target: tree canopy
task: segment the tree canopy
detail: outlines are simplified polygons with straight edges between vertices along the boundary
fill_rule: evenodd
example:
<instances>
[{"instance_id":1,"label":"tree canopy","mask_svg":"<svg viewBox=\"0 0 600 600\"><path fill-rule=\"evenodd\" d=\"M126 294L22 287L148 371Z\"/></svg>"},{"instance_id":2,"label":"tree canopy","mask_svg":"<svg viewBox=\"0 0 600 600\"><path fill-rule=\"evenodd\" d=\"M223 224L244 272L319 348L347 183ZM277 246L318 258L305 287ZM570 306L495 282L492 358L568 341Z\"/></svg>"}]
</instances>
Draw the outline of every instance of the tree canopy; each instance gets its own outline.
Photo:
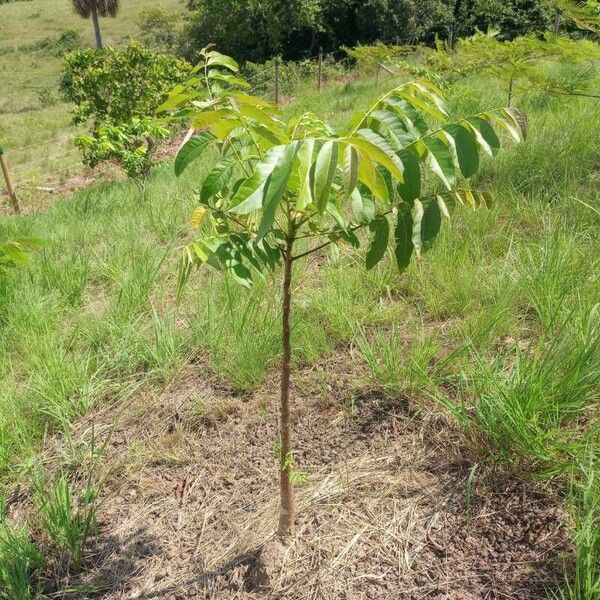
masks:
<instances>
[{"instance_id":1,"label":"tree canopy","mask_svg":"<svg viewBox=\"0 0 600 600\"><path fill-rule=\"evenodd\" d=\"M83 18L89 18L95 10L99 16L106 17L115 17L119 10L119 0L73 0L73 6L75 11Z\"/></svg>"},{"instance_id":2,"label":"tree canopy","mask_svg":"<svg viewBox=\"0 0 600 600\"><path fill-rule=\"evenodd\" d=\"M493 27L499 30L501 39L512 39L520 35L539 32L553 27L557 5L551 0L271 0L188 0L188 8L192 11L186 33L188 40L187 55L195 58L200 48L211 41L238 60L263 61L279 53L288 60L314 55L320 45L331 52L342 46L353 46L378 42L393 44L433 43L436 36L445 39L452 33L455 37L463 37Z\"/></svg>"}]
</instances>

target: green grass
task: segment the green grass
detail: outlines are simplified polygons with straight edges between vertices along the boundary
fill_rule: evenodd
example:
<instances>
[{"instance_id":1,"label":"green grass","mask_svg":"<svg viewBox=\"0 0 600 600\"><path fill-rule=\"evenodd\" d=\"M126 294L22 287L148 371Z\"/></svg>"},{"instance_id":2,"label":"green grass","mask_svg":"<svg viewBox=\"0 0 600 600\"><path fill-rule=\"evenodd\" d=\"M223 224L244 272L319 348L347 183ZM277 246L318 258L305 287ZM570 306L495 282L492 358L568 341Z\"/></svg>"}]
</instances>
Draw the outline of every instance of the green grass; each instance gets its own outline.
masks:
<instances>
[{"instance_id":1,"label":"green grass","mask_svg":"<svg viewBox=\"0 0 600 600\"><path fill-rule=\"evenodd\" d=\"M372 271L365 272L362 253L341 246L338 255L326 254L296 268L293 333L296 364L316 362L339 347L356 347L356 361L363 360L373 382L394 398L401 394L437 401L458 419L486 459L500 460L520 476L561 476L570 492L577 554L563 597L592 600L598 592L598 433L600 253L600 191L597 105L581 100L551 100L532 94L516 99L529 112L531 135L521 147L507 146L495 162L487 161L477 183L493 193L494 208L475 212L459 206L432 250L399 276L391 255ZM280 350L278 278L266 279L249 292L207 269L195 274L180 306L174 301L178 250L189 238L188 219L195 206L192 191L198 187L209 165L195 166L176 180L168 163L152 172L146 202L140 204L134 185L124 182L96 184L33 215L0 218L0 240L29 235L47 240L31 266L0 280L0 482L7 494L37 470L45 434L70 435L71 422L99 405L120 404L135 391L169 383L196 355L209 361L216 375L234 389L255 390L276 365ZM1 121L11 145L43 140L68 131L65 105L27 111L27 76L21 71L3 109L22 111ZM288 113L309 109L339 125L392 83L358 80L317 93L312 82L297 92ZM82 28L91 42L91 27L69 14L68 3L32 1L0 6L3 28L19 25L23 44L33 42L52 9L60 10L63 25ZM0 557L24 556L17 566L0 559L0 575L18 586L35 561L25 533L0 526ZM492 82L473 79L453 89L449 101L455 114L503 104L503 95ZM108 40L122 41L140 4L126 3L122 19L104 23ZM59 63L51 58L36 78L43 85L54 85ZM13 69L26 59L0 45ZM69 506L63 489L54 499Z\"/></svg>"},{"instance_id":2,"label":"green grass","mask_svg":"<svg viewBox=\"0 0 600 600\"><path fill-rule=\"evenodd\" d=\"M30 578L31 570L42 567L43 561L41 554L31 540L27 529L23 527L17 528L8 525L0 521L0 600L30 600L32 592Z\"/></svg>"}]
</instances>

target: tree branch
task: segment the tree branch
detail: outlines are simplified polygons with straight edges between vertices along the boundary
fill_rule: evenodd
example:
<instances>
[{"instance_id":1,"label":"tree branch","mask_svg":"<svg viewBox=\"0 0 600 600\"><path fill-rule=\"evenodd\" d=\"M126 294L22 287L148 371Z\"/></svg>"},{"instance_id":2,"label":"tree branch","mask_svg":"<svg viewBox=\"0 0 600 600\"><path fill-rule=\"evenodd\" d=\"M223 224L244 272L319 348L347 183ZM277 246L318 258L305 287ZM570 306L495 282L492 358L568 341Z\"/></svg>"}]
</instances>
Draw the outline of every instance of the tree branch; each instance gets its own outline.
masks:
<instances>
[{"instance_id":1,"label":"tree branch","mask_svg":"<svg viewBox=\"0 0 600 600\"><path fill-rule=\"evenodd\" d=\"M295 261L301 258L305 257L334 243L334 240L329 240L313 248L292 257L292 261ZM353 232L365 227L369 224L359 224L349 228L348 231ZM388 216L392 211L391 209L381 214L377 216ZM332 234L337 232L341 230L331 232Z\"/></svg>"}]
</instances>

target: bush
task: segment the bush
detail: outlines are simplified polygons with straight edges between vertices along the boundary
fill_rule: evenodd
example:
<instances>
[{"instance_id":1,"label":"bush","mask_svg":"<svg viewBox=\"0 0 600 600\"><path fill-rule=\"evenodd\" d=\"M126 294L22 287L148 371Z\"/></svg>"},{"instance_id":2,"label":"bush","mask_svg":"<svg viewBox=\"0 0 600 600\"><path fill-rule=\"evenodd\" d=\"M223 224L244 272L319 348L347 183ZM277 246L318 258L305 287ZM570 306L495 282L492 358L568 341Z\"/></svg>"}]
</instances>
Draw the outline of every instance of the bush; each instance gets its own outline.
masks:
<instances>
[{"instance_id":1,"label":"bush","mask_svg":"<svg viewBox=\"0 0 600 600\"><path fill-rule=\"evenodd\" d=\"M157 108L166 98L170 89L185 80L191 69L190 65L184 61L144 49L139 43L131 42L126 49L107 48L103 50L89 49L74 52L66 56L60 87L65 99L72 102L78 106L74 112L74 122L78 124L91 119L96 130L106 119L118 124L131 121L133 117L144 117L154 114Z\"/></svg>"},{"instance_id":2,"label":"bush","mask_svg":"<svg viewBox=\"0 0 600 600\"><path fill-rule=\"evenodd\" d=\"M141 12L137 19L137 25L140 30L140 37L145 46L153 50L161 52L173 52L178 42L181 26L181 21L180 17L177 13L169 12L159 7L146 10Z\"/></svg>"},{"instance_id":3,"label":"bush","mask_svg":"<svg viewBox=\"0 0 600 600\"><path fill-rule=\"evenodd\" d=\"M20 48L26 51L43 51L57 57L61 57L77 49L81 46L81 35L77 30L67 29L54 36L48 36L32 44Z\"/></svg>"},{"instance_id":4,"label":"bush","mask_svg":"<svg viewBox=\"0 0 600 600\"><path fill-rule=\"evenodd\" d=\"M83 162L92 167L105 160L114 160L126 173L138 183L143 194L146 179L152 164L157 140L166 137L169 132L154 117L157 108L166 98L170 89L185 80L192 68L184 61L165 55L154 53L133 42L125 49L85 50L72 53L66 57L61 84L61 89L66 99L76 103L73 119L74 123L90 122L90 135L80 136L75 142L83 151Z\"/></svg>"}]
</instances>

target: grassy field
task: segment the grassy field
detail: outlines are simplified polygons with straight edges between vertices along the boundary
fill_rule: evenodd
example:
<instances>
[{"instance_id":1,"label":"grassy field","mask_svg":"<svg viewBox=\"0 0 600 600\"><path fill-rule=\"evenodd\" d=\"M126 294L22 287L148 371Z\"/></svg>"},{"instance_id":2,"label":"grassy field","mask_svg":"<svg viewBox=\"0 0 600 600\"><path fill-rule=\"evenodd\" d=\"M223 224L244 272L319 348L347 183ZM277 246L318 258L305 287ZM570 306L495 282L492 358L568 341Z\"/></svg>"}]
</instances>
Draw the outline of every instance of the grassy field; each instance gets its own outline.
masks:
<instances>
[{"instance_id":1,"label":"grassy field","mask_svg":"<svg viewBox=\"0 0 600 600\"><path fill-rule=\"evenodd\" d=\"M69 0L30 0L0 5L0 85L3 91L0 101L0 142L7 152L16 184L23 186L25 192L35 184L52 186L64 182L70 175L80 172L82 168L77 151L73 148L72 140L77 130L71 123L70 108L61 98L58 87L64 48L58 41L60 35L66 31L76 32L79 36L76 46L93 48L94 40L91 21L82 19L75 14ZM117 19L100 19L106 45L125 45L129 39L140 37L136 19L141 12L150 8L161 7L171 11L185 13L184 0L138 0L123 3Z\"/></svg>"},{"instance_id":2,"label":"grassy field","mask_svg":"<svg viewBox=\"0 0 600 600\"><path fill-rule=\"evenodd\" d=\"M599 361L599 198L596 106L582 101L557 102L534 94L520 99L530 118L531 136L522 147L507 147L499 160L486 166L479 180L494 195L494 209L474 212L462 208L445 227L439 244L399 277L391 259L368 274L355 253L344 248L339 256L302 265L295 274L296 297L294 334L297 366L316 365L341 349L352 349L350 360L366 368L366 378L392 400L408 397L420 410L449 411L464 428L462 445L478 449L482 464L499 462L516 478L526 481L533 475L558 481L572 500L578 526L580 576L597 577L598 533L594 528L596 518ZM194 206L192 192L203 178L202 168L176 180L168 163L153 172L146 203L140 205L134 188L126 182L95 185L34 215L0 220L1 238L30 235L46 239L46 246L29 269L0 282L1 329L0 470L7 495L43 468L47 435L58 433L67 437L59 462L75 474L84 462L85 445L70 426L84 415L118 406L140 394L153 394L187 375L191 360L206 360L211 373L239 395L253 392L269 379L279 353L277 282L268 281L247 292L206 271L198 276L179 307L173 302L178 248L188 239L188 218ZM378 92L370 81L357 81L340 88L299 96L290 112L309 107L339 123ZM456 114L499 104L491 83L474 81L454 90L450 102ZM566 593L567 597L593 599L595 591L586 595ZM338 262L351 264L351 269L338 269ZM197 411L222 409L195 405Z\"/></svg>"},{"instance_id":3,"label":"grassy field","mask_svg":"<svg viewBox=\"0 0 600 600\"><path fill-rule=\"evenodd\" d=\"M597 599L600 582L600 549L598 460L600 367L600 123L595 102L529 93L515 99L529 116L530 136L520 147L507 143L497 161L486 163L477 183L494 197L491 210L456 209L432 250L399 276L392 255L370 272L365 271L362 253L346 247L297 265L293 325L300 457L309 479L300 494L303 540L293 549L293 571L274 598L393 597L394 588L363 589L364 552L406 586L406 598L440 598L453 591L466 597ZM271 431L279 354L279 288L276 276L247 291L207 269L194 276L181 304L174 302L179 249L190 239L189 217L195 206L193 194L211 165L196 165L178 180L167 162L154 169L143 204L129 182L97 183L38 212L16 218L0 215L0 241L28 235L46 240L30 267L0 279L0 563L1 600L42 597L88 598L171 597L190 588L186 570L204 572L203 587L225 562L252 550L270 519L273 491L256 483L275 476ZM66 27L78 28L91 42L91 26L71 15L67 2L17 2L0 8L2 29L19 33L1 42L3 87L16 90L3 98L1 122L8 148L67 134L68 108L61 103L42 109L34 94L55 86L60 60L17 51L40 38ZM338 126L393 83L359 79L317 92L308 83L285 111L312 110ZM448 576L463 547L473 546L472 563L487 542L489 513L507 527L508 548L485 558L496 572L479 582ZM503 94L494 81L473 78L453 87L447 99L454 115L503 105ZM459 537L455 551L407 559L431 541L431 529L419 533L426 505ZM126 40L136 13L151 2L125 3L120 19L103 23L107 41ZM100 546L80 547L89 507L100 516ZM530 505L560 511L534 531L521 520ZM128 542L150 529L163 548L127 555ZM526 538L530 547L545 548L520 584L516 573L534 554L508 554ZM205 495L185 505L183 491L191 473L200 473ZM446 588L435 590L419 570L437 577L443 566ZM87 491L85 502L68 501L70 485ZM553 531L566 530L572 542L558 547ZM29 579L28 572L40 562L39 550L52 558ZM424 465L418 476L389 465ZM395 488L413 480L418 491ZM416 499L405 512L402 497ZM33 56L39 56L34 76L30 71ZM217 588L226 597L245 597ZM505 569L513 578L499 583ZM559 567L544 571L550 559ZM190 555L179 552L189 542Z\"/></svg>"}]
</instances>

